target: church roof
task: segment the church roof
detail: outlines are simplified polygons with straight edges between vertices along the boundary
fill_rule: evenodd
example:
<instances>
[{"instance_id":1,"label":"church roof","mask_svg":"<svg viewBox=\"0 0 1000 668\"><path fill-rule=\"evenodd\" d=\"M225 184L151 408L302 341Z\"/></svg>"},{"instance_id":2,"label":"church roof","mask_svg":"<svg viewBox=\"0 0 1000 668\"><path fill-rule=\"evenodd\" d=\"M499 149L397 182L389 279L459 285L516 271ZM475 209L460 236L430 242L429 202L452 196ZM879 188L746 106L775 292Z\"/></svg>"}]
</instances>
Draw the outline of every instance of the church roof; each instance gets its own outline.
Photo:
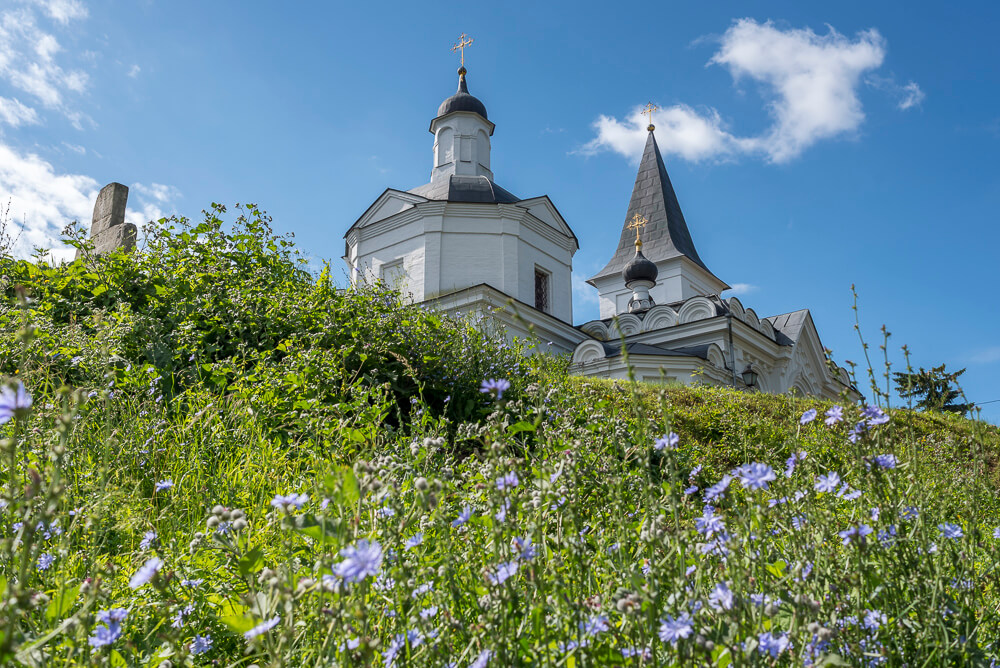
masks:
<instances>
[{"instance_id":1,"label":"church roof","mask_svg":"<svg viewBox=\"0 0 1000 668\"><path fill-rule=\"evenodd\" d=\"M765 320L769 321L779 336L777 342L786 345L790 345L798 341L799 337L806 322L810 316L809 309L801 309L792 312L765 318ZM781 337L785 337L788 342L782 342Z\"/></svg>"},{"instance_id":2,"label":"church roof","mask_svg":"<svg viewBox=\"0 0 1000 668\"><path fill-rule=\"evenodd\" d=\"M519 197L499 186L483 175L477 176L462 176L453 174L447 179L441 179L410 190L407 192L432 200L440 200L452 202L491 203L506 203L510 204L522 201Z\"/></svg>"},{"instance_id":3,"label":"church roof","mask_svg":"<svg viewBox=\"0 0 1000 668\"><path fill-rule=\"evenodd\" d=\"M439 107L437 114L438 118L454 112L470 112L479 114L483 118L489 121L486 108L483 102L469 93L465 76L466 72L464 66L459 71L459 82L457 92L443 101Z\"/></svg>"},{"instance_id":4,"label":"church roof","mask_svg":"<svg viewBox=\"0 0 1000 668\"><path fill-rule=\"evenodd\" d=\"M708 359L709 344L689 346L672 349L641 343L625 343L625 350L630 355L697 357L703 359ZM603 344L607 357L615 357L621 355L621 345L608 344Z\"/></svg>"},{"instance_id":5,"label":"church roof","mask_svg":"<svg viewBox=\"0 0 1000 668\"><path fill-rule=\"evenodd\" d=\"M652 131L650 130L640 164L617 250L606 266L588 282L620 272L633 257L634 234L626 225L637 213L648 221L642 232L643 249L646 257L654 263L679 256L685 256L705 270L711 273L697 253Z\"/></svg>"}]
</instances>

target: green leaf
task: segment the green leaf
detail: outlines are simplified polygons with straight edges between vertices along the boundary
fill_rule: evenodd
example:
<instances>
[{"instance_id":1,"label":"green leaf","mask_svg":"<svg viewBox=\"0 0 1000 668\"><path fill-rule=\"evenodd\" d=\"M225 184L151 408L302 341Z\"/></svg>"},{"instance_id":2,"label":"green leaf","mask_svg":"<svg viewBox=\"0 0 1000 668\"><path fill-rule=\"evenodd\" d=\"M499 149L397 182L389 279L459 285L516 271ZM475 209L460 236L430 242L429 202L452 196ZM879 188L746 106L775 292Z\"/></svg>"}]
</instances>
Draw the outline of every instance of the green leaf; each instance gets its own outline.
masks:
<instances>
[{"instance_id":1,"label":"green leaf","mask_svg":"<svg viewBox=\"0 0 1000 668\"><path fill-rule=\"evenodd\" d=\"M529 431L533 432L536 430L536 426L534 424L524 421L522 421L512 425L508 429L508 433L515 434L520 432Z\"/></svg>"},{"instance_id":2,"label":"green leaf","mask_svg":"<svg viewBox=\"0 0 1000 668\"><path fill-rule=\"evenodd\" d=\"M126 661L122 656L117 650L112 650L110 656L110 665L116 667L127 668L128 665Z\"/></svg>"},{"instance_id":3,"label":"green leaf","mask_svg":"<svg viewBox=\"0 0 1000 668\"><path fill-rule=\"evenodd\" d=\"M358 480L353 471L350 467L345 466L343 470L342 494L344 500L347 505L353 505L357 503L360 498L360 488Z\"/></svg>"},{"instance_id":4,"label":"green leaf","mask_svg":"<svg viewBox=\"0 0 1000 668\"><path fill-rule=\"evenodd\" d=\"M238 563L239 571L244 577L248 577L252 573L257 571L263 563L263 552L259 547L252 550L239 559Z\"/></svg>"},{"instance_id":5,"label":"green leaf","mask_svg":"<svg viewBox=\"0 0 1000 668\"><path fill-rule=\"evenodd\" d=\"M248 609L239 602L227 599L222 602L219 618L221 622L234 631L242 634L256 626L254 620L247 615Z\"/></svg>"},{"instance_id":6,"label":"green leaf","mask_svg":"<svg viewBox=\"0 0 1000 668\"><path fill-rule=\"evenodd\" d=\"M76 586L67 588L61 590L53 596L46 610L46 618L49 622L63 618L73 606L78 596L80 587Z\"/></svg>"},{"instance_id":7,"label":"green leaf","mask_svg":"<svg viewBox=\"0 0 1000 668\"><path fill-rule=\"evenodd\" d=\"M298 526L295 527L295 531L310 538L318 543L324 544L336 544L340 542L341 526L341 521L327 518L318 518L308 513L297 520Z\"/></svg>"}]
</instances>

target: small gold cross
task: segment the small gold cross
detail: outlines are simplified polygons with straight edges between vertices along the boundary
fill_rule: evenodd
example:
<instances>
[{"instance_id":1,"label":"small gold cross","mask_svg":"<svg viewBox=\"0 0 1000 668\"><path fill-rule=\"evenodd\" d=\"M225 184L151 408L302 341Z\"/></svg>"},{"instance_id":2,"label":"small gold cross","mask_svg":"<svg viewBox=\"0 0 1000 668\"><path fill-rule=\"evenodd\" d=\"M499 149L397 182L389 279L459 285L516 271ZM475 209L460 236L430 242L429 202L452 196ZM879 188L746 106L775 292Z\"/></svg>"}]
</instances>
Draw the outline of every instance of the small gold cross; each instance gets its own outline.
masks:
<instances>
[{"instance_id":1,"label":"small gold cross","mask_svg":"<svg viewBox=\"0 0 1000 668\"><path fill-rule=\"evenodd\" d=\"M452 52L459 51L461 56L461 66L464 67L464 49L468 46L472 44L474 40L470 38L463 32L458 41L451 49Z\"/></svg>"},{"instance_id":2,"label":"small gold cross","mask_svg":"<svg viewBox=\"0 0 1000 668\"><path fill-rule=\"evenodd\" d=\"M649 120L649 126L650 132L653 128L652 119L652 115L654 112L659 110L659 107L650 102L646 106L641 113L648 114Z\"/></svg>"},{"instance_id":3,"label":"small gold cross","mask_svg":"<svg viewBox=\"0 0 1000 668\"><path fill-rule=\"evenodd\" d=\"M636 244L641 246L641 242L639 234L640 229L645 227L647 223L647 219L637 212L627 225L627 229L635 229L636 233Z\"/></svg>"}]
</instances>

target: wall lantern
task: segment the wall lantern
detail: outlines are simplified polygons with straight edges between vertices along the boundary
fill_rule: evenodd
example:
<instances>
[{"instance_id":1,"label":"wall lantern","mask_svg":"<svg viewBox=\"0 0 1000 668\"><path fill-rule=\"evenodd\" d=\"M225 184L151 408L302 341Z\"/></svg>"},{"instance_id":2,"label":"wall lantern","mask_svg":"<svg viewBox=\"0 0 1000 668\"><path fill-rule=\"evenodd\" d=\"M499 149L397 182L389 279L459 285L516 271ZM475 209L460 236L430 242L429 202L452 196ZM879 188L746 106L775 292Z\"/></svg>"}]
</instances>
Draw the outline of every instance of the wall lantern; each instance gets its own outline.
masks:
<instances>
[{"instance_id":1,"label":"wall lantern","mask_svg":"<svg viewBox=\"0 0 1000 668\"><path fill-rule=\"evenodd\" d=\"M757 371L752 364L748 364L741 374L743 380L746 387L750 388L754 388L757 386L759 375Z\"/></svg>"}]
</instances>

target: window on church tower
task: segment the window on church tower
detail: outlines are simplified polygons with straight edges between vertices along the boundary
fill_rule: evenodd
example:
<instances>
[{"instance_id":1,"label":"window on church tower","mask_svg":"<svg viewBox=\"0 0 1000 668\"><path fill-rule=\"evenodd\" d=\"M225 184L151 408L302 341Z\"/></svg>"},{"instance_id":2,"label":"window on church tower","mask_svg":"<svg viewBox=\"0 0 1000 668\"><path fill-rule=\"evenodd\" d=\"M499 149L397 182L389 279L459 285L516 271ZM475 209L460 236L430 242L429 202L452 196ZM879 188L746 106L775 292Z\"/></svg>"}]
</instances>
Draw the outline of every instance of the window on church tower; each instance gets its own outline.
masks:
<instances>
[{"instance_id":1,"label":"window on church tower","mask_svg":"<svg viewBox=\"0 0 1000 668\"><path fill-rule=\"evenodd\" d=\"M535 284L535 308L548 313L550 306L550 300L549 296L550 290L549 282L550 278L549 274L542 270L536 267L534 274Z\"/></svg>"}]
</instances>

